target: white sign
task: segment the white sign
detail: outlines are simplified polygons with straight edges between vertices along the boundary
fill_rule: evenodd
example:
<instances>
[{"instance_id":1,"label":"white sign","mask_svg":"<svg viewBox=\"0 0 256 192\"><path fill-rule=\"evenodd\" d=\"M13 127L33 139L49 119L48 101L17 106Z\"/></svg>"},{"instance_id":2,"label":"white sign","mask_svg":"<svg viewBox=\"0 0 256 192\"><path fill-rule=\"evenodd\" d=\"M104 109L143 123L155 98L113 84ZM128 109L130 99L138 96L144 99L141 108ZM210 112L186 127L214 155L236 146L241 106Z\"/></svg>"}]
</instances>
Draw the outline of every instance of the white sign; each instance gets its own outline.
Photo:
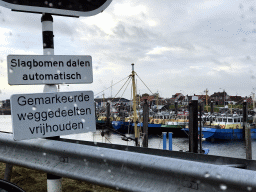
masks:
<instances>
[{"instance_id":1,"label":"white sign","mask_svg":"<svg viewBox=\"0 0 256 192\"><path fill-rule=\"evenodd\" d=\"M47 13L64 16L90 16L95 15L101 12L107 8L112 1L113 0L100 0L94 1L96 0L88 1L90 0L85 1L77 0L68 1L64 0L57 0L59 1L51 0L46 1L44 0L0 0L0 6L1 6L14 10L18 11L17 10L26 12L39 13Z\"/></svg>"},{"instance_id":2,"label":"white sign","mask_svg":"<svg viewBox=\"0 0 256 192\"><path fill-rule=\"evenodd\" d=\"M16 94L11 96L11 104L12 122L14 138L16 140L20 140L65 135L89 132L96 132L95 110L94 101L94 96L92 91L76 91L74 92L64 92L48 93L26 94Z\"/></svg>"},{"instance_id":3,"label":"white sign","mask_svg":"<svg viewBox=\"0 0 256 192\"><path fill-rule=\"evenodd\" d=\"M56 55L7 55L8 73L8 83L11 85L23 85L46 84L65 84L88 83L93 83L92 60L91 56L78 56Z\"/></svg>"}]
</instances>

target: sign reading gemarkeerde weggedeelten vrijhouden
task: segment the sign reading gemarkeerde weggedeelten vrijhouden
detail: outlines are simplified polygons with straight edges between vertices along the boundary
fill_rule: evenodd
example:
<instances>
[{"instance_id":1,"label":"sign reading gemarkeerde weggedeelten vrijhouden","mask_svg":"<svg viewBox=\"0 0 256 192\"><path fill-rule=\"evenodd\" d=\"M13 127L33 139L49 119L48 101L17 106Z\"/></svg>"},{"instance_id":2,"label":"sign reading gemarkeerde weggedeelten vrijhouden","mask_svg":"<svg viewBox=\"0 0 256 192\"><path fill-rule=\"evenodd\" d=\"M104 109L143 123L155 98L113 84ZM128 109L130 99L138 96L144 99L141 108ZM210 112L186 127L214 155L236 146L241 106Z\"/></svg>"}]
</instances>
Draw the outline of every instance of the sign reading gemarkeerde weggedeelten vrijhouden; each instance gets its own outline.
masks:
<instances>
[{"instance_id":1,"label":"sign reading gemarkeerde weggedeelten vrijhouden","mask_svg":"<svg viewBox=\"0 0 256 192\"><path fill-rule=\"evenodd\" d=\"M55 55L8 55L7 59L8 69L8 83L11 85L23 85L46 84L67 84L88 83L93 83L92 60L92 56L77 56Z\"/></svg>"},{"instance_id":2,"label":"sign reading gemarkeerde weggedeelten vrijhouden","mask_svg":"<svg viewBox=\"0 0 256 192\"><path fill-rule=\"evenodd\" d=\"M94 96L92 91L77 91L73 92L65 92L47 93L25 94L15 94L11 96L11 106L12 120L14 139L19 140L65 135L89 132L95 132L96 130L95 112L94 101Z\"/></svg>"}]
</instances>

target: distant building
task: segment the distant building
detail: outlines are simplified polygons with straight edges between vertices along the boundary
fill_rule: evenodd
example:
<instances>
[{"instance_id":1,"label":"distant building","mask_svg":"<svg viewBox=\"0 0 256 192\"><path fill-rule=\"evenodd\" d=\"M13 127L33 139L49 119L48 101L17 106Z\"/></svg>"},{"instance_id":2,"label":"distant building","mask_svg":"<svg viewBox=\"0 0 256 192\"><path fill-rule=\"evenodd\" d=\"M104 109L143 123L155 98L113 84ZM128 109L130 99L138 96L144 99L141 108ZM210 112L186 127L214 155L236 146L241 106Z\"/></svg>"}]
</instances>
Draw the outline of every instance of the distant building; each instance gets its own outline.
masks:
<instances>
[{"instance_id":1,"label":"distant building","mask_svg":"<svg viewBox=\"0 0 256 192\"><path fill-rule=\"evenodd\" d=\"M190 101L191 101L192 97L193 96L190 96L186 95L182 97L183 99L181 103L181 105L188 106Z\"/></svg>"},{"instance_id":2,"label":"distant building","mask_svg":"<svg viewBox=\"0 0 256 192\"><path fill-rule=\"evenodd\" d=\"M175 104L176 101L178 104L182 104L182 103L184 99L184 95L181 93L177 93L174 95L172 95L172 98L168 99L168 102L171 104Z\"/></svg>"},{"instance_id":3,"label":"distant building","mask_svg":"<svg viewBox=\"0 0 256 192\"><path fill-rule=\"evenodd\" d=\"M6 99L8 100L3 100L2 103L2 108L10 108L10 99Z\"/></svg>"},{"instance_id":4,"label":"distant building","mask_svg":"<svg viewBox=\"0 0 256 192\"><path fill-rule=\"evenodd\" d=\"M228 103L229 104L235 105L240 103L243 102L244 98L240 96L229 96Z\"/></svg>"},{"instance_id":5,"label":"distant building","mask_svg":"<svg viewBox=\"0 0 256 192\"><path fill-rule=\"evenodd\" d=\"M226 104L224 105L228 104L229 97L227 93L225 91L223 92L214 92L214 94L210 96L211 101L213 101L215 105L222 105Z\"/></svg>"},{"instance_id":6,"label":"distant building","mask_svg":"<svg viewBox=\"0 0 256 192\"><path fill-rule=\"evenodd\" d=\"M114 105L120 104L122 103L123 105L128 106L131 104L131 101L127 99L123 98L95 98L94 100L96 104L96 107L106 107L106 104L109 103L110 103L111 106L116 106Z\"/></svg>"},{"instance_id":7,"label":"distant building","mask_svg":"<svg viewBox=\"0 0 256 192\"><path fill-rule=\"evenodd\" d=\"M5 100L1 101L1 105L0 103L1 106L0 113L6 115L10 115L11 114L11 110L10 107L11 109L10 99Z\"/></svg>"}]
</instances>

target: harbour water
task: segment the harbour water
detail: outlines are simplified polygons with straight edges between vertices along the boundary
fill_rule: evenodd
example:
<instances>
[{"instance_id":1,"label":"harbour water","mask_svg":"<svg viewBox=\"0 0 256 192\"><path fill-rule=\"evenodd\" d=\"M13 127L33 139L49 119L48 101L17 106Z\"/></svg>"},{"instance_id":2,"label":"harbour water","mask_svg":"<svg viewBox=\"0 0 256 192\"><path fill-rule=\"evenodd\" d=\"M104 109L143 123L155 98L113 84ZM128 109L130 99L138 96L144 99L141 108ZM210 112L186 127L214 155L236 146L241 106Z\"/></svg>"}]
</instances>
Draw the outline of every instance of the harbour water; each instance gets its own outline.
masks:
<instances>
[{"instance_id":1,"label":"harbour water","mask_svg":"<svg viewBox=\"0 0 256 192\"><path fill-rule=\"evenodd\" d=\"M242 158L246 159L245 148L245 143L242 141L203 141L203 148L209 148L209 155L223 156L227 157ZM71 135L61 136L61 138L68 138L78 140L92 141L95 142L108 143L134 146L134 141L126 141L122 140L122 136L117 134L112 133L106 134L102 137L101 131L99 129L94 133L90 132L90 133L75 134ZM188 151L189 145L189 141L188 137L177 137L176 138L174 134L173 141L173 147L172 147L174 151ZM0 132L12 132L11 115L0 115ZM163 150L163 142L162 135L149 135L149 139L148 144L149 144L149 148L153 148ZM256 161L256 151L253 149L256 149L256 142L254 139L252 142L252 158ZM168 138L167 141L167 150L168 148ZM131 137L134 135L126 135Z\"/></svg>"}]
</instances>

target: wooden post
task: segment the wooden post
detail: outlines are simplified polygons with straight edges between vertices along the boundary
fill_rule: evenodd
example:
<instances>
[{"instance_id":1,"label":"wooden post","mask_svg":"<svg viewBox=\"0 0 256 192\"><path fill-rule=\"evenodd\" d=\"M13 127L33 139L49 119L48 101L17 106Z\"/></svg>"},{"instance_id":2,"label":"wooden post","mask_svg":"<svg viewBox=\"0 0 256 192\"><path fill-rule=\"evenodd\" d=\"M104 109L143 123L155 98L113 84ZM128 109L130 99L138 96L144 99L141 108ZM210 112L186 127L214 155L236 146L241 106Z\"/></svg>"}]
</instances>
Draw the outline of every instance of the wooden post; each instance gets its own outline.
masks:
<instances>
[{"instance_id":1,"label":"wooden post","mask_svg":"<svg viewBox=\"0 0 256 192\"><path fill-rule=\"evenodd\" d=\"M148 147L148 129L149 113L149 107L147 101L147 99L145 99L143 107L143 132L144 136L143 143L142 142L143 147Z\"/></svg>"},{"instance_id":2,"label":"wooden post","mask_svg":"<svg viewBox=\"0 0 256 192\"><path fill-rule=\"evenodd\" d=\"M211 101L211 116L214 112L214 110L213 101Z\"/></svg>"},{"instance_id":3,"label":"wooden post","mask_svg":"<svg viewBox=\"0 0 256 192\"><path fill-rule=\"evenodd\" d=\"M202 117L201 119L202 115L202 103L200 103L199 106L199 110L200 114L199 112L200 116L199 118L200 128L199 140L200 146L200 153L202 153Z\"/></svg>"},{"instance_id":4,"label":"wooden post","mask_svg":"<svg viewBox=\"0 0 256 192\"><path fill-rule=\"evenodd\" d=\"M250 126L247 122L247 124L245 128L245 133L246 139L245 137L246 147L246 159L251 160L252 160L252 154L251 139L251 131Z\"/></svg>"},{"instance_id":5,"label":"wooden post","mask_svg":"<svg viewBox=\"0 0 256 192\"><path fill-rule=\"evenodd\" d=\"M248 113L247 104L246 100L244 100L243 105L243 139L245 140L246 139L245 136L245 129L247 121L248 114L247 116Z\"/></svg>"},{"instance_id":6,"label":"wooden post","mask_svg":"<svg viewBox=\"0 0 256 192\"><path fill-rule=\"evenodd\" d=\"M106 115L107 119L106 122L106 126L110 126L110 103L107 102Z\"/></svg>"},{"instance_id":7,"label":"wooden post","mask_svg":"<svg viewBox=\"0 0 256 192\"><path fill-rule=\"evenodd\" d=\"M178 104L176 100L175 102L175 111L176 117L178 114Z\"/></svg>"},{"instance_id":8,"label":"wooden post","mask_svg":"<svg viewBox=\"0 0 256 192\"><path fill-rule=\"evenodd\" d=\"M214 105L212 100L211 103L211 110L210 123L210 127L213 121Z\"/></svg>"},{"instance_id":9,"label":"wooden post","mask_svg":"<svg viewBox=\"0 0 256 192\"><path fill-rule=\"evenodd\" d=\"M248 116L248 109L246 99L243 104L243 130L245 142L246 150L246 159L252 160L250 159L252 159L252 155L251 140L251 131L250 126L247 122Z\"/></svg>"},{"instance_id":10,"label":"wooden post","mask_svg":"<svg viewBox=\"0 0 256 192\"><path fill-rule=\"evenodd\" d=\"M189 151L194 153L198 153L198 97L194 96L192 97L192 101L189 105Z\"/></svg>"}]
</instances>

